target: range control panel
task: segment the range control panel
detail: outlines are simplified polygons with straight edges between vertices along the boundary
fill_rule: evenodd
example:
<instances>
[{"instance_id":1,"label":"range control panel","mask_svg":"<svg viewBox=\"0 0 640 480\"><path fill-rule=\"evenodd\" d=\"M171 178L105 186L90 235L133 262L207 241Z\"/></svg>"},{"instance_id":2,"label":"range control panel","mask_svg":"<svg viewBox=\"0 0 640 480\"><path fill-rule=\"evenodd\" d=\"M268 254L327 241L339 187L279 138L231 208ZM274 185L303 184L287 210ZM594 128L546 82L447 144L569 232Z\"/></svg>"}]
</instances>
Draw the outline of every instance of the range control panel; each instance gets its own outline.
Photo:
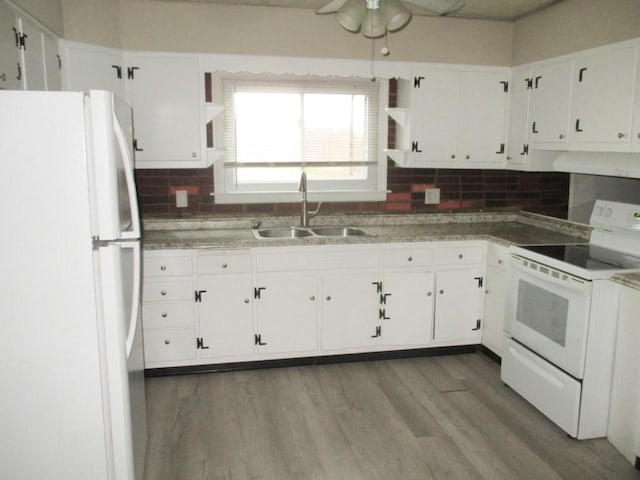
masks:
<instances>
[{"instance_id":1,"label":"range control panel","mask_svg":"<svg viewBox=\"0 0 640 480\"><path fill-rule=\"evenodd\" d=\"M590 219L590 225L596 228L617 232L630 234L635 231L640 231L640 205L631 204L601 200L596 200Z\"/></svg>"}]
</instances>

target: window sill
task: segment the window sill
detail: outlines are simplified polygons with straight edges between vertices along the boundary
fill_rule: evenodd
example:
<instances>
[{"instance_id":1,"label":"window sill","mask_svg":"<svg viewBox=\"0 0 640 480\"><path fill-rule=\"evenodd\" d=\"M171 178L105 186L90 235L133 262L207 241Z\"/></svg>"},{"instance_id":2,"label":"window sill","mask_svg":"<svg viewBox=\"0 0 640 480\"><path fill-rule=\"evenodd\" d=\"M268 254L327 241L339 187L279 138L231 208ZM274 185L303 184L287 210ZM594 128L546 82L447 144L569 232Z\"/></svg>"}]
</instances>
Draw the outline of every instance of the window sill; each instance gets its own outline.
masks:
<instances>
[{"instance_id":1,"label":"window sill","mask_svg":"<svg viewBox=\"0 0 640 480\"><path fill-rule=\"evenodd\" d=\"M268 203L293 203L301 201L301 193L288 191L277 192L249 192L227 193L211 193L215 198L215 204L245 204ZM387 190L380 191L337 191L315 192L308 192L307 197L309 202L377 202L386 200Z\"/></svg>"}]
</instances>

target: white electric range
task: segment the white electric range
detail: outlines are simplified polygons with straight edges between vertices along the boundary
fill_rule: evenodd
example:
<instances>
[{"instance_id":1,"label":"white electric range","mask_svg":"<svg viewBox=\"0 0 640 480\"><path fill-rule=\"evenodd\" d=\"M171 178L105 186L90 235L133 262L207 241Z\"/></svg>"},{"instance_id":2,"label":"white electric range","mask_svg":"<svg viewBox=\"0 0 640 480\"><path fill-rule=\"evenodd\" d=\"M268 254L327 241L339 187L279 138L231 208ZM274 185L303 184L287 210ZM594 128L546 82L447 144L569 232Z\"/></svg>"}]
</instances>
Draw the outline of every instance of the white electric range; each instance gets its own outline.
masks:
<instances>
[{"instance_id":1,"label":"white electric range","mask_svg":"<svg viewBox=\"0 0 640 480\"><path fill-rule=\"evenodd\" d=\"M506 346L502 360L501 378L509 385L571 436L580 439L606 436L615 342L618 302L618 285L609 281L614 274L640 272L640 206L599 200L595 204L590 220L593 230L588 244L557 245L511 247L510 252L506 316Z\"/></svg>"}]
</instances>

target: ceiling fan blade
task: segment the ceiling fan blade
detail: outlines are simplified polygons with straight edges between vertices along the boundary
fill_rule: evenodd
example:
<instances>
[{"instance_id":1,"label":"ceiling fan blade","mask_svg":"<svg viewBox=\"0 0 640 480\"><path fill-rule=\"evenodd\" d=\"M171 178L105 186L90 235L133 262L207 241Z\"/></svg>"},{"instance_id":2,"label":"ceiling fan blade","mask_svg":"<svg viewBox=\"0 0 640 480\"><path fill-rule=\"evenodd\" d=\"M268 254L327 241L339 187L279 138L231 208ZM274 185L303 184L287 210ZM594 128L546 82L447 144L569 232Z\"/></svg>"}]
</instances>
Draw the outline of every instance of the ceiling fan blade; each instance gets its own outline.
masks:
<instances>
[{"instance_id":1,"label":"ceiling fan blade","mask_svg":"<svg viewBox=\"0 0 640 480\"><path fill-rule=\"evenodd\" d=\"M316 14L325 14L334 13L338 11L348 0L333 0L328 3L322 7L316 10Z\"/></svg>"},{"instance_id":2,"label":"ceiling fan blade","mask_svg":"<svg viewBox=\"0 0 640 480\"><path fill-rule=\"evenodd\" d=\"M434 13L438 15L444 15L458 10L464 6L465 2L464 0L403 0L403 2Z\"/></svg>"}]
</instances>

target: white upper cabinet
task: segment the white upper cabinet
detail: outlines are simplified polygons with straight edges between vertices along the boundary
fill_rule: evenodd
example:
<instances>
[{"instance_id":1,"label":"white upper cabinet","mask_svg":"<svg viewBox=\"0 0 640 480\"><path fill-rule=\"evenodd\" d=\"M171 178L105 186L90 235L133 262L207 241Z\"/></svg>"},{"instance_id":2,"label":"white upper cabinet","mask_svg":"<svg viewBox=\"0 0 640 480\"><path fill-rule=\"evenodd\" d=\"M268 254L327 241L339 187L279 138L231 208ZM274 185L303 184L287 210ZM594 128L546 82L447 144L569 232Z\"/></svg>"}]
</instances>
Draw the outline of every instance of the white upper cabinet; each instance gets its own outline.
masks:
<instances>
[{"instance_id":1,"label":"white upper cabinet","mask_svg":"<svg viewBox=\"0 0 640 480\"><path fill-rule=\"evenodd\" d=\"M548 152L576 151L591 152L640 152L640 77L638 73L639 53L639 43L637 39L518 67L513 70L513 89L510 115L509 156L507 166L515 168L552 170L551 164L556 155ZM523 80L527 86L529 98L522 89ZM532 154L538 157L538 164L532 161ZM522 134L522 124L527 124L527 130Z\"/></svg>"},{"instance_id":2,"label":"white upper cabinet","mask_svg":"<svg viewBox=\"0 0 640 480\"><path fill-rule=\"evenodd\" d=\"M16 43L17 27L17 19L13 13L7 6L0 4L0 88L5 89L22 89L21 68L19 62L19 51Z\"/></svg>"},{"instance_id":3,"label":"white upper cabinet","mask_svg":"<svg viewBox=\"0 0 640 480\"><path fill-rule=\"evenodd\" d=\"M179 55L131 54L125 56L127 82L134 114L136 161L136 168L195 168L205 166L204 115L204 75L200 74L198 56Z\"/></svg>"},{"instance_id":4,"label":"white upper cabinet","mask_svg":"<svg viewBox=\"0 0 640 480\"><path fill-rule=\"evenodd\" d=\"M569 125L569 114L571 98L571 77L572 65L570 61L554 61L531 68L531 75L526 83L531 93L529 119L528 123L530 143L534 146L547 145L557 149L567 143Z\"/></svg>"},{"instance_id":5,"label":"white upper cabinet","mask_svg":"<svg viewBox=\"0 0 640 480\"><path fill-rule=\"evenodd\" d=\"M58 54L58 38L50 33L43 27L26 16L12 10L6 6L0 3L0 88L5 89L34 90L60 90L61 83L60 72L60 60Z\"/></svg>"},{"instance_id":6,"label":"white upper cabinet","mask_svg":"<svg viewBox=\"0 0 640 480\"><path fill-rule=\"evenodd\" d=\"M421 66L414 68L413 80L398 80L398 108L389 109L388 113L396 122L396 148L388 153L399 166L441 168L497 168L503 166L506 158L506 124L508 101L508 69L483 67L429 67Z\"/></svg>"},{"instance_id":7,"label":"white upper cabinet","mask_svg":"<svg viewBox=\"0 0 640 480\"><path fill-rule=\"evenodd\" d=\"M572 114L573 138L577 148L584 145L587 149L610 150L612 145L630 145L634 90L636 79L636 70L637 48L633 45L622 48L608 49L591 54L581 55L575 61L573 84Z\"/></svg>"},{"instance_id":8,"label":"white upper cabinet","mask_svg":"<svg viewBox=\"0 0 640 480\"><path fill-rule=\"evenodd\" d=\"M125 95L125 84L123 78L123 56L120 50L94 46L73 42L62 41L62 57L63 85L65 90L86 92L92 89L110 91L124 99Z\"/></svg>"}]
</instances>

